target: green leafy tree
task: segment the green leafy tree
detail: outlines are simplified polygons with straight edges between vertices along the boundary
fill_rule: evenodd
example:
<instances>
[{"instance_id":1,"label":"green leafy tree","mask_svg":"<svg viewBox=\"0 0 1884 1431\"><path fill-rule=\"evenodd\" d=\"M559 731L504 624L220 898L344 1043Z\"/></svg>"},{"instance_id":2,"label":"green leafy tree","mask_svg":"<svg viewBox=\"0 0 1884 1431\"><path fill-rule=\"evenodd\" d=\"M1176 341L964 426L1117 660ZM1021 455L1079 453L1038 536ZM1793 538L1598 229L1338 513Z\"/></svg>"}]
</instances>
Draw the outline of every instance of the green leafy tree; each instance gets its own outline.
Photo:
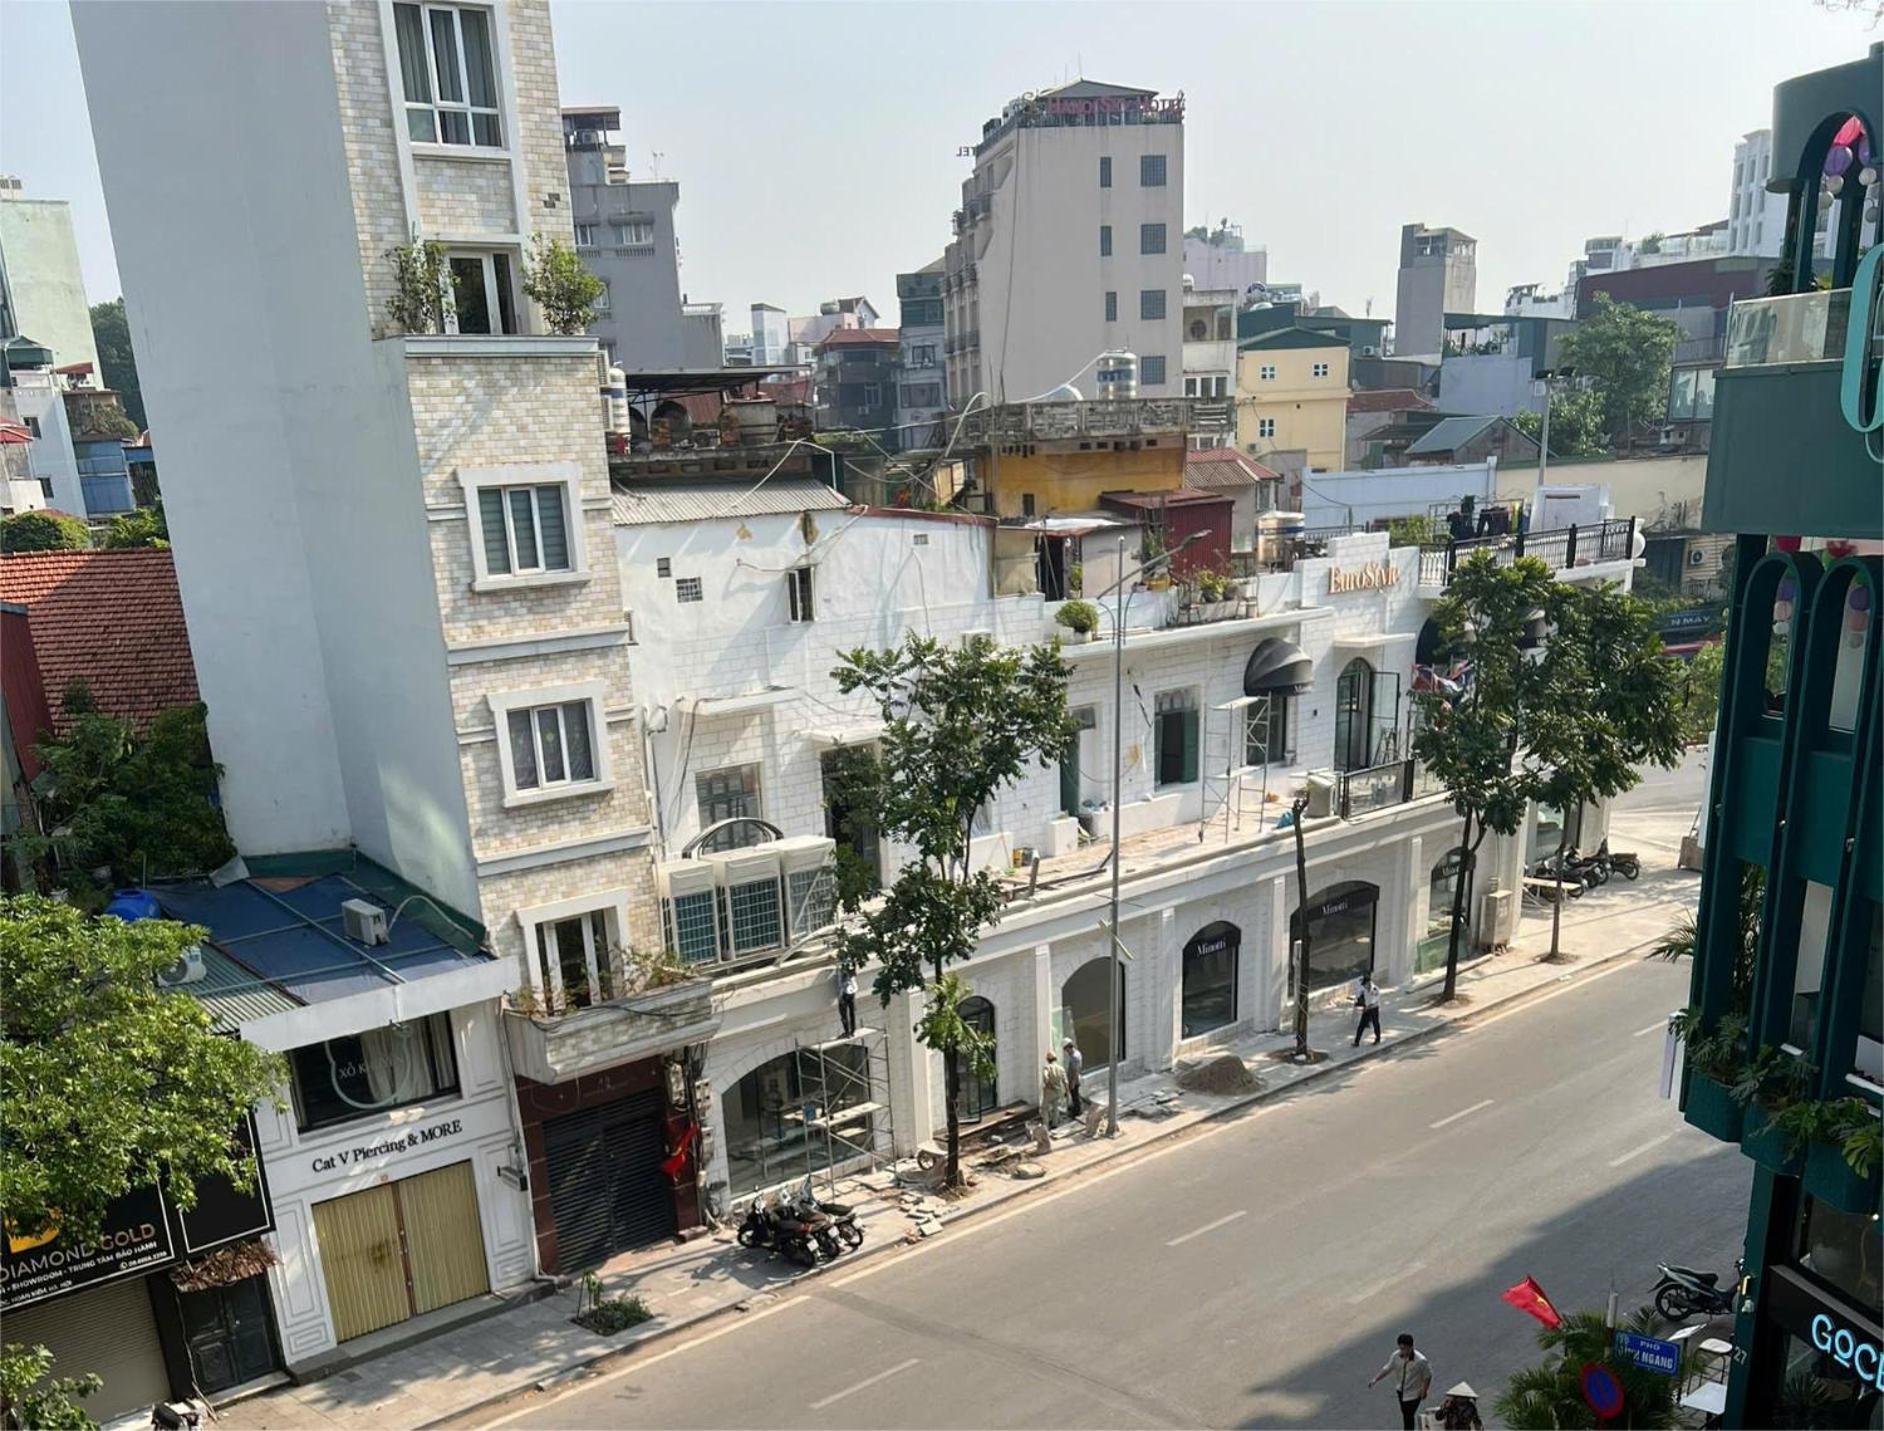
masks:
<instances>
[{"instance_id":1,"label":"green leafy tree","mask_svg":"<svg viewBox=\"0 0 1884 1431\"><path fill-rule=\"evenodd\" d=\"M51 1374L55 1358L44 1345L10 1345L0 1348L0 1426L7 1431L83 1431L97 1424L77 1403L101 1389L104 1381L94 1372L75 1378L53 1378Z\"/></svg>"},{"instance_id":2,"label":"green leafy tree","mask_svg":"<svg viewBox=\"0 0 1884 1431\"><path fill-rule=\"evenodd\" d=\"M1557 1328L1541 1328L1536 1339L1547 1355L1540 1364L1514 1372L1493 1404L1498 1419L1516 1431L1554 1431L1558 1428L1672 1428L1682 1424L1676 1400L1676 1380L1637 1367L1614 1351L1612 1331L1601 1313L1581 1312L1568 1314ZM1616 1376L1623 1393L1623 1410L1609 1421L1599 1421L1583 1395L1581 1377L1584 1365L1604 1366ZM1665 1327L1652 1308L1641 1308L1627 1320L1627 1328L1654 1336Z\"/></svg>"},{"instance_id":3,"label":"green leafy tree","mask_svg":"<svg viewBox=\"0 0 1884 1431\"><path fill-rule=\"evenodd\" d=\"M1658 420L1665 412L1672 361L1678 330L1673 322L1597 293L1591 313L1561 339L1560 362L1589 381L1600 412L1599 432L1610 447L1623 443L1635 426ZM1555 415L1553 411L1553 447L1555 451Z\"/></svg>"},{"instance_id":4,"label":"green leafy tree","mask_svg":"<svg viewBox=\"0 0 1884 1431\"><path fill-rule=\"evenodd\" d=\"M1459 839L1461 866L1454 888L1442 1002L1455 997L1465 898L1479 847L1488 833L1515 834L1538 791L1537 771L1516 761L1542 688L1538 666L1526 650L1534 617L1545 609L1556 583L1544 562L1526 557L1502 567L1489 552L1480 551L1454 569L1449 586L1433 612L1443 654L1466 656L1471 666L1464 690L1456 695L1442 690L1416 693L1420 729L1414 740L1415 753L1446 792L1463 822Z\"/></svg>"},{"instance_id":5,"label":"green leafy tree","mask_svg":"<svg viewBox=\"0 0 1884 1431\"><path fill-rule=\"evenodd\" d=\"M167 522L162 505L155 506L117 515L113 518L104 535L103 546L107 549L163 548L169 547Z\"/></svg>"},{"instance_id":6,"label":"green leafy tree","mask_svg":"<svg viewBox=\"0 0 1884 1431\"><path fill-rule=\"evenodd\" d=\"M448 264L444 244L416 239L386 252L394 267L394 290L385 301L386 318L403 334L444 333L448 314L455 312L455 281Z\"/></svg>"},{"instance_id":7,"label":"green leafy tree","mask_svg":"<svg viewBox=\"0 0 1884 1431\"><path fill-rule=\"evenodd\" d=\"M572 248L559 239L537 233L530 257L523 265L522 290L538 304L552 333L568 336L584 332L595 317L595 305L606 290L603 281L588 271Z\"/></svg>"},{"instance_id":8,"label":"green leafy tree","mask_svg":"<svg viewBox=\"0 0 1884 1431\"><path fill-rule=\"evenodd\" d=\"M1581 586L1555 582L1545 613L1552 627L1536 672L1538 686L1521 755L1540 800L1564 812L1555 864L1560 879L1573 824L1567 813L1596 801L1614 799L1639 783L1639 768L1646 763L1671 768L1680 757L1680 674L1664 656L1651 609L1614 585ZM1559 955L1562 898L1553 901L1550 958Z\"/></svg>"},{"instance_id":9,"label":"green leafy tree","mask_svg":"<svg viewBox=\"0 0 1884 1431\"><path fill-rule=\"evenodd\" d=\"M127 417L140 431L148 427L136 361L130 334L124 300L120 298L92 305L89 311L95 346L99 356L102 380L105 387L117 391Z\"/></svg>"},{"instance_id":10,"label":"green leafy tree","mask_svg":"<svg viewBox=\"0 0 1884 1431\"><path fill-rule=\"evenodd\" d=\"M90 547L90 532L83 520L67 514L49 511L24 511L0 519L0 552L17 553L63 550L84 550Z\"/></svg>"},{"instance_id":11,"label":"green leafy tree","mask_svg":"<svg viewBox=\"0 0 1884 1431\"><path fill-rule=\"evenodd\" d=\"M41 742L35 749L43 767L33 786L45 834L21 832L12 840L22 861L56 860L67 883L84 890L89 871L107 865L117 881L141 882L153 876L203 873L224 863L235 853L214 800L220 768L211 760L202 703L161 711L141 737L130 722L95 711L81 686L67 695L66 707L75 715L64 738Z\"/></svg>"},{"instance_id":12,"label":"green leafy tree","mask_svg":"<svg viewBox=\"0 0 1884 1431\"><path fill-rule=\"evenodd\" d=\"M182 1208L194 1206L198 1181L221 1174L245 1189L253 1184L254 1160L235 1134L251 1105L272 1096L286 1074L278 1056L215 1031L206 1007L185 993L165 991L156 982L206 931L164 920L124 921L86 916L69 904L37 896L0 897L0 1012L6 1034L0 1048L0 1127L4 1127L6 1155L0 1162L0 1213L10 1228L37 1231L52 1228L75 1244L95 1238L110 1203L134 1189L159 1183Z\"/></svg>"},{"instance_id":13,"label":"green leafy tree","mask_svg":"<svg viewBox=\"0 0 1884 1431\"><path fill-rule=\"evenodd\" d=\"M1607 451L1602 403L1597 391L1587 389L1553 395L1550 400L1551 425L1549 435L1549 455L1553 457L1599 456ZM1542 441L1542 414L1526 410L1514 417L1514 426L1535 441Z\"/></svg>"},{"instance_id":14,"label":"green leafy tree","mask_svg":"<svg viewBox=\"0 0 1884 1431\"><path fill-rule=\"evenodd\" d=\"M974 955L982 931L999 920L1002 887L991 871L974 869L971 848L975 816L1032 765L1046 767L1057 759L1071 727L1064 700L1067 669L1055 645L1016 651L978 635L957 646L911 634L899 649L851 651L833 674L841 692L865 694L877 705L886 729L877 748L855 769L850 793L878 832L914 854L877 902L851 905L851 920L838 936L839 958L848 969L878 965L872 989L886 1006L897 993L923 992L926 1010L914 1029L920 1041L942 1057L946 1089L947 1185L959 1186L959 1102L963 1069L980 1065L987 1049L958 1013L963 988L947 968Z\"/></svg>"},{"instance_id":15,"label":"green leafy tree","mask_svg":"<svg viewBox=\"0 0 1884 1431\"><path fill-rule=\"evenodd\" d=\"M1704 743L1713 731L1718 714L1721 687L1724 676L1724 640L1705 642L1686 663L1682 678L1683 691L1681 722L1684 741L1693 744Z\"/></svg>"}]
</instances>

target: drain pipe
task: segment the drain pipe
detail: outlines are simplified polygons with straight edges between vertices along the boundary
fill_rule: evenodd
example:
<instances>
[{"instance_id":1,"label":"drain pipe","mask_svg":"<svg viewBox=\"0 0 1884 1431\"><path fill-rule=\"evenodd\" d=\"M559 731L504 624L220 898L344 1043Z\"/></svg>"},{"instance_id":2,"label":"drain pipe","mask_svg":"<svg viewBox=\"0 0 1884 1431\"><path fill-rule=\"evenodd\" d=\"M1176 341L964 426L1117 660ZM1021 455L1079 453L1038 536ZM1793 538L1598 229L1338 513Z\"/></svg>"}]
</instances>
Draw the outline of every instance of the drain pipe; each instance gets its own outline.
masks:
<instances>
[{"instance_id":1,"label":"drain pipe","mask_svg":"<svg viewBox=\"0 0 1884 1431\"><path fill-rule=\"evenodd\" d=\"M529 1162L518 1100L516 1076L506 1021L512 1014L504 1008L504 1000L496 1000L498 1017L495 1032L499 1046L501 1067L506 1089L505 1104L513 1134L512 1150L519 1182L518 1191L526 1196L526 1221L532 1281L553 1291L559 1287L558 1279L545 1273L541 1264L534 1214L529 1198Z\"/></svg>"}]
</instances>

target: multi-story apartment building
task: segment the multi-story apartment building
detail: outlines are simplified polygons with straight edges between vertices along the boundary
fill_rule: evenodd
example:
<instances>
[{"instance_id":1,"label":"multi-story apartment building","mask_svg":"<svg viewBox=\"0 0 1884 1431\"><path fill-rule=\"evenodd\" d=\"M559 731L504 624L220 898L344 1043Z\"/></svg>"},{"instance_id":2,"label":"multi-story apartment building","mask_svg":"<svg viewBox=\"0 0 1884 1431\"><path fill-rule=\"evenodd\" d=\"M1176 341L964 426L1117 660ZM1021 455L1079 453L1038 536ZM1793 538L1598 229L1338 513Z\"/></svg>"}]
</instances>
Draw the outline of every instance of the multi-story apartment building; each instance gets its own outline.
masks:
<instances>
[{"instance_id":1,"label":"multi-story apartment building","mask_svg":"<svg viewBox=\"0 0 1884 1431\"><path fill-rule=\"evenodd\" d=\"M1236 312L1240 290L1230 287L1205 287L1193 285L1187 273L1184 292L1183 323L1183 355L1184 393L1186 397L1231 398L1236 389ZM1192 448L1218 446L1230 440L1230 434L1196 434L1191 439Z\"/></svg>"},{"instance_id":2,"label":"multi-story apartment building","mask_svg":"<svg viewBox=\"0 0 1884 1431\"><path fill-rule=\"evenodd\" d=\"M1884 574L1877 397L1884 360L1876 318L1884 296L1876 159L1884 134L1884 43L1861 60L1785 81L1775 89L1770 168L1787 197L1786 293L1736 301L1716 387L1701 528L1735 538L1728 641L1711 777L1683 1107L1688 1122L1739 1147L1755 1164L1744 1248L1746 1279L1734 1289L1734 1348L1722 1425L1870 1427L1884 1405L1884 1247L1876 1137L1884 1091L1884 694L1877 599ZM1838 174L1845 203L1828 258L1807 221ZM1757 1064L1758 1096L1744 1107L1728 1093ZM1872 1156L1852 1158L1845 1138L1860 1146L1868 1128Z\"/></svg>"},{"instance_id":3,"label":"multi-story apartment building","mask_svg":"<svg viewBox=\"0 0 1884 1431\"><path fill-rule=\"evenodd\" d=\"M819 426L868 432L882 448L892 449L897 410L900 345L898 330L875 328L836 328L816 345L816 397Z\"/></svg>"},{"instance_id":4,"label":"multi-story apartment building","mask_svg":"<svg viewBox=\"0 0 1884 1431\"><path fill-rule=\"evenodd\" d=\"M68 201L28 197L19 178L0 174L0 340L25 336L51 351L54 368L88 364L96 371L98 359Z\"/></svg>"},{"instance_id":5,"label":"multi-story apartment building","mask_svg":"<svg viewBox=\"0 0 1884 1431\"><path fill-rule=\"evenodd\" d=\"M1183 270L1187 280L1198 290L1230 289L1238 299L1253 298L1267 291L1267 251L1263 246L1246 247L1241 227L1225 218L1213 229L1200 226L1186 231L1183 244Z\"/></svg>"},{"instance_id":6,"label":"multi-story apartment building","mask_svg":"<svg viewBox=\"0 0 1884 1431\"><path fill-rule=\"evenodd\" d=\"M1236 443L1242 450L1263 459L1277 453L1300 452L1306 467L1329 471L1344 466L1350 350L1349 343L1334 335L1291 326L1267 332L1237 344L1236 393Z\"/></svg>"},{"instance_id":7,"label":"multi-story apartment building","mask_svg":"<svg viewBox=\"0 0 1884 1431\"><path fill-rule=\"evenodd\" d=\"M621 112L615 107L565 108L562 115L573 238L583 264L605 284L591 329L612 361L628 369L711 368L722 363L722 338L718 305L686 303L682 293L675 213L681 195L678 182L633 182L627 169L625 148L617 142Z\"/></svg>"},{"instance_id":8,"label":"multi-story apartment building","mask_svg":"<svg viewBox=\"0 0 1884 1431\"><path fill-rule=\"evenodd\" d=\"M1099 355L1120 349L1137 353L1139 391L1149 397L1181 393L1183 276L1183 98L1079 79L1070 85L1017 97L983 125L945 258L948 389L957 407L979 392L996 402L1023 402L1071 383L1085 392Z\"/></svg>"},{"instance_id":9,"label":"multi-story apartment building","mask_svg":"<svg viewBox=\"0 0 1884 1431\"><path fill-rule=\"evenodd\" d=\"M897 450L911 450L942 446L946 440L942 422L949 404L944 355L946 333L943 310L944 260L939 259L915 272L896 275L899 304L900 367L897 398Z\"/></svg>"},{"instance_id":10,"label":"multi-story apartment building","mask_svg":"<svg viewBox=\"0 0 1884 1431\"><path fill-rule=\"evenodd\" d=\"M754 303L750 306L751 346L751 361L758 366L776 366L786 362L789 343L789 321L785 310L766 303Z\"/></svg>"},{"instance_id":11,"label":"multi-story apartment building","mask_svg":"<svg viewBox=\"0 0 1884 1431\"><path fill-rule=\"evenodd\" d=\"M447 1218L446 1240L469 1260L450 1287L504 1288L696 1219L682 1050L704 1038L693 1004L640 1018L631 997L648 975L633 953L660 946L638 710L623 649L630 637L613 550L597 339L552 334L517 282L536 236L574 237L548 5L534 0L484 7L362 0L323 6L97 5L74 16L102 175L152 418L189 474L166 505L230 833L253 869L378 869L490 956L419 973L401 960L412 911L391 910L389 949L328 924L322 937L393 970L386 1001L292 995L274 1042L314 1068L353 1066L423 1019L441 1086L422 1111L453 1128L418 1147L394 1077L344 1091L332 1122L308 1110L329 1092L290 1089L292 1113L261 1116L264 1160L297 1168L274 1235L283 1261L269 1276L282 1351L292 1365L323 1357L341 1340L424 1308L379 1298L372 1258L335 1255L323 1218L368 1228L412 1175L452 1167L452 1193L412 1200L405 1217ZM402 332L387 305L401 290L393 251L417 238L442 244L457 298L441 332ZM145 104L153 65L189 104ZM227 362L229 333L245 334L245 361ZM497 1089L488 1120L469 1106ZM267 127L231 121L267 111Z\"/></svg>"},{"instance_id":12,"label":"multi-story apartment building","mask_svg":"<svg viewBox=\"0 0 1884 1431\"><path fill-rule=\"evenodd\" d=\"M1417 222L1402 226L1394 327L1394 354L1399 357L1422 357L1440 354L1444 339L1444 321L1446 313L1470 313L1476 310L1476 239L1454 228L1431 228Z\"/></svg>"}]
</instances>

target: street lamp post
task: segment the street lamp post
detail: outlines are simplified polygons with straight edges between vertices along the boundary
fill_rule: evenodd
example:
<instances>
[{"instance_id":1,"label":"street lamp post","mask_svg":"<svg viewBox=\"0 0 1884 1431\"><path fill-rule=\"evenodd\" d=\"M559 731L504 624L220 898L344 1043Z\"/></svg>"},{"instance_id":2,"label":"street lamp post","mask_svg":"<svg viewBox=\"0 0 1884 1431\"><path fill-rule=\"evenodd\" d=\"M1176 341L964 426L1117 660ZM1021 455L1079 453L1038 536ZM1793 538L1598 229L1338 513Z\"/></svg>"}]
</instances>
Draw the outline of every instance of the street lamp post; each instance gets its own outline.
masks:
<instances>
[{"instance_id":1,"label":"street lamp post","mask_svg":"<svg viewBox=\"0 0 1884 1431\"><path fill-rule=\"evenodd\" d=\"M1118 1071L1121 1055L1118 1036L1120 1006L1121 942L1119 927L1121 868L1121 828L1124 620L1128 592L1125 571L1126 538L1121 535L1117 544L1119 576L1109 589L1117 593L1113 613L1114 635L1114 690L1111 797L1112 815L1112 842L1108 912L1109 955L1108 970L1108 1096L1106 1136L1118 1135ZM1172 561L1191 543L1209 534L1208 529L1192 533L1154 560L1142 564L1133 575L1134 580ZM1099 593L1101 602L1108 592Z\"/></svg>"}]
</instances>

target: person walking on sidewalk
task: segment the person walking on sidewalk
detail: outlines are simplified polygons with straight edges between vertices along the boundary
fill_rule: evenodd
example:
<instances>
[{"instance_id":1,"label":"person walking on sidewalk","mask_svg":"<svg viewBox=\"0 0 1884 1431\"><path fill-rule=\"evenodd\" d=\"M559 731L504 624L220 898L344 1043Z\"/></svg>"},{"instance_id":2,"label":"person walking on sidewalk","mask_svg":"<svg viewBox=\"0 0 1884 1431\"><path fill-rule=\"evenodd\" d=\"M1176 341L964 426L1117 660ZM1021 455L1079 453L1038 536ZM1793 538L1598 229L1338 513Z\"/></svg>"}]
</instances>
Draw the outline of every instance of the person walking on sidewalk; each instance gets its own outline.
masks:
<instances>
[{"instance_id":1,"label":"person walking on sidewalk","mask_svg":"<svg viewBox=\"0 0 1884 1431\"><path fill-rule=\"evenodd\" d=\"M1371 970L1361 974L1355 998L1355 1005L1361 1010L1353 1042L1357 1048L1362 1036L1371 1025L1373 1032L1373 1042L1378 1045L1381 1040L1380 1007L1380 992L1372 977Z\"/></svg>"},{"instance_id":2,"label":"person walking on sidewalk","mask_svg":"<svg viewBox=\"0 0 1884 1431\"><path fill-rule=\"evenodd\" d=\"M1050 1131L1056 1124L1068 1090L1067 1074L1051 1051L1046 1054L1042 1077L1040 1105L1042 1117L1046 1127Z\"/></svg>"},{"instance_id":3,"label":"person walking on sidewalk","mask_svg":"<svg viewBox=\"0 0 1884 1431\"><path fill-rule=\"evenodd\" d=\"M856 1026L856 1000L858 985L855 970L847 965L839 970L839 996L838 1001L843 1037L847 1039L855 1036Z\"/></svg>"},{"instance_id":4,"label":"person walking on sidewalk","mask_svg":"<svg viewBox=\"0 0 1884 1431\"><path fill-rule=\"evenodd\" d=\"M1064 1064L1068 1093L1068 1117L1077 1120L1082 1112L1081 1086L1083 1065L1083 1057L1074 1040L1068 1038L1063 1043Z\"/></svg>"},{"instance_id":5,"label":"person walking on sidewalk","mask_svg":"<svg viewBox=\"0 0 1884 1431\"><path fill-rule=\"evenodd\" d=\"M1387 1378L1393 1381L1399 1401L1404 1431L1414 1431L1418 1407L1429 1393L1433 1373L1428 1359L1416 1350L1413 1334L1403 1333L1398 1336L1395 1350L1387 1363L1367 1384L1370 1388Z\"/></svg>"}]
</instances>

